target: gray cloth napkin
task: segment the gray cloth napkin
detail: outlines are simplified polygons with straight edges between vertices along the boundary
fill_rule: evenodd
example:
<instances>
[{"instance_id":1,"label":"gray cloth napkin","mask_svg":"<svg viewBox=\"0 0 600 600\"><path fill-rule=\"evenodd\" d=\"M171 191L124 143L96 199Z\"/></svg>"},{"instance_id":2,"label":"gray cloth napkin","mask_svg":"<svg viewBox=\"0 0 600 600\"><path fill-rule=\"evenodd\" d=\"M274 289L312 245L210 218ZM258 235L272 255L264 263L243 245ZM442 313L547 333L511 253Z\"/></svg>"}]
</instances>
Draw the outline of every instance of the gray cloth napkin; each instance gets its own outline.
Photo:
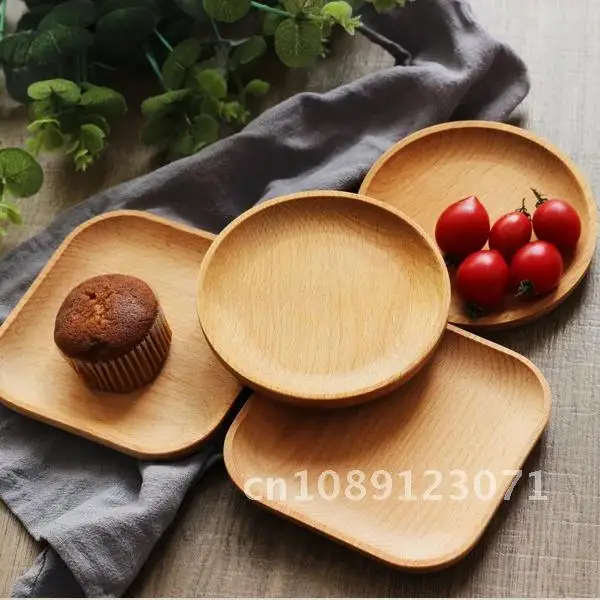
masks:
<instances>
[{"instance_id":1,"label":"gray cloth napkin","mask_svg":"<svg viewBox=\"0 0 600 600\"><path fill-rule=\"evenodd\" d=\"M526 96L529 86L525 67L509 48L492 38L475 21L467 4L459 0L418 0L389 16L379 16L369 7L364 11L365 35L388 50L397 64L324 94L302 93L267 111L239 133L193 156L94 196L58 218L50 227L14 251L0 264L0 320L4 319L65 236L77 225L101 212L121 208L148 210L216 233L244 210L262 200L290 192L322 188L355 191L368 168L390 146L413 131L440 122L458 119L505 120ZM0 407L0 496L35 538L49 543L30 570L15 583L14 596L121 596L135 577L160 536L173 519L187 491L219 456L226 422L199 453L177 462L154 464L135 460L90 442L30 420Z\"/></svg>"}]
</instances>

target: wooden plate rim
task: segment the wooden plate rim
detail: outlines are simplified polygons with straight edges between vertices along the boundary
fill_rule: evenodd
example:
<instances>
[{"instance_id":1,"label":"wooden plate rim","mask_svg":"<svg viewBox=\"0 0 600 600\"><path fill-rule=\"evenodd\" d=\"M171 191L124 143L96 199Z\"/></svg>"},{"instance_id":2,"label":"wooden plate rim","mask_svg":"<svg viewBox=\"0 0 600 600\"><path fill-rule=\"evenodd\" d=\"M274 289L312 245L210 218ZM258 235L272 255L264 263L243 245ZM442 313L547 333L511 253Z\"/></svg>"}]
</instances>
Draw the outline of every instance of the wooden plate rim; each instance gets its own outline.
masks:
<instances>
[{"instance_id":1,"label":"wooden plate rim","mask_svg":"<svg viewBox=\"0 0 600 600\"><path fill-rule=\"evenodd\" d=\"M247 385L266 394L275 395L281 399L285 398L301 400L304 405L325 406L324 401L329 406L342 406L343 402L357 403L390 391L415 374L428 360L435 351L443 336L451 304L451 283L443 257L433 240L418 223L397 209L384 202L355 193L331 190L312 190L285 195L264 201L244 212L226 226L216 237L203 259L198 278L198 291L197 308L198 318L208 344L223 363L240 380ZM384 381L350 392L342 393L297 395L247 373L242 373L232 366L220 349L216 348L204 325L202 317L202 289L205 276L214 255L227 235L242 223L252 218L257 214L274 206L298 200L323 197L348 199L362 202L387 212L417 232L427 246L432 250L432 254L439 267L444 281L443 300L445 319L440 319L435 336L422 354L414 359L408 368Z\"/></svg>"},{"instance_id":2,"label":"wooden plate rim","mask_svg":"<svg viewBox=\"0 0 600 600\"><path fill-rule=\"evenodd\" d=\"M423 559L417 560L403 559L399 560L388 552L370 544L363 544L344 534L316 524L296 510L288 507L285 501L277 500L254 500L244 493L244 475L236 460L233 448L235 437L250 409L247 402L234 420L226 434L223 453L226 469L235 485L250 501L327 537L359 551L393 567L414 571L434 571L450 566L459 561L469 553L479 541L500 504L511 482L505 488L499 488L496 502L490 503L489 510L478 524L477 534L458 549L433 559ZM515 468L521 468L549 422L551 414L551 391L547 380L539 368L528 359L512 350L458 327L448 324L446 329L512 357L522 363L533 372L543 391L543 413L537 428L533 429L531 435Z\"/></svg>"},{"instance_id":3,"label":"wooden plate rim","mask_svg":"<svg viewBox=\"0 0 600 600\"><path fill-rule=\"evenodd\" d=\"M69 246L76 237L87 229L96 225L101 222L126 217L131 217L143 219L179 230L186 233L195 235L210 242L215 238L214 234L143 211L122 209L108 212L94 217L77 226L71 233L66 236L29 288L19 301L0 327L0 341L5 333L46 277L51 271ZM107 438L94 435L32 410L0 390L0 402L8 408L33 419L108 447L128 455L141 459L167 460L177 458L187 454L200 445L212 434L221 421L215 422L201 439L196 438L193 442L178 446L166 451L150 451L139 447L134 443L125 446Z\"/></svg>"},{"instance_id":4,"label":"wooden plate rim","mask_svg":"<svg viewBox=\"0 0 600 600\"><path fill-rule=\"evenodd\" d=\"M450 323L468 328L475 331L488 331L505 329L530 322L550 312L566 299L577 287L585 275L593 259L597 242L598 210L590 184L572 160L556 146L528 130L502 122L475 120L464 120L434 125L420 130L408 136L397 143L380 156L367 173L359 189L360 194L369 195L368 189L381 168L389 159L409 145L424 138L443 132L456 129L487 129L515 135L539 146L557 158L573 176L583 193L590 217L588 238L580 265L573 273L574 283L558 295L548 296L534 312L526 312L521 316L508 321L494 322L492 316L481 322L472 321L466 318L450 320Z\"/></svg>"}]
</instances>

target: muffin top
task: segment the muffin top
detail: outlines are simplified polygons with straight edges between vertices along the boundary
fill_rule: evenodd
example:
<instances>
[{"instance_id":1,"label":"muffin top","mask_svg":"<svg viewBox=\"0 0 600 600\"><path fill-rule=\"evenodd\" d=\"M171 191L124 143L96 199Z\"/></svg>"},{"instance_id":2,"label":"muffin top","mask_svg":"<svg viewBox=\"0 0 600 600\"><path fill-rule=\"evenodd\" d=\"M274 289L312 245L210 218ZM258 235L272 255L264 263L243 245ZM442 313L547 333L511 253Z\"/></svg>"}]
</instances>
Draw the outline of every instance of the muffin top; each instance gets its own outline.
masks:
<instances>
[{"instance_id":1,"label":"muffin top","mask_svg":"<svg viewBox=\"0 0 600 600\"><path fill-rule=\"evenodd\" d=\"M54 339L57 346L67 357L89 361L106 361L121 357L142 341L153 325L158 313L158 302L152 290L144 281L131 276L120 274L108 274L91 278L81 283L68 294L58 312L55 320Z\"/></svg>"}]
</instances>

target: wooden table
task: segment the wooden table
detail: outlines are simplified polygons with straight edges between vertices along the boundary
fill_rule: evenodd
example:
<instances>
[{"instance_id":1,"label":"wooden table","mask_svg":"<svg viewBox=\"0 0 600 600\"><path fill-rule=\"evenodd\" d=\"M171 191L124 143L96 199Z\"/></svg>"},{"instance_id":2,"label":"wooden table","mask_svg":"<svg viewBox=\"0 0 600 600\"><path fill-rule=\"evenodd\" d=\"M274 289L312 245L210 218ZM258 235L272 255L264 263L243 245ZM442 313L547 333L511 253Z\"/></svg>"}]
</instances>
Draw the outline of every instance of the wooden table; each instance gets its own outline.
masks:
<instances>
[{"instance_id":1,"label":"wooden table","mask_svg":"<svg viewBox=\"0 0 600 600\"><path fill-rule=\"evenodd\" d=\"M547 375L553 391L554 408L550 428L526 465L528 472L541 468L547 502L530 502L526 488L500 509L483 539L467 559L442 573L417 576L395 571L250 505L232 485L222 467L216 467L189 495L177 519L155 551L129 593L138 596L487 596L600 596L600 397L600 273L594 265L590 276L569 301L548 318L525 329L496 336L496 340L530 357ZM472 0L480 21L494 34L511 44L529 65L533 88L522 110L528 127L555 143L573 157L596 188L600 183L600 164L594 159L600 145L600 120L598 114L600 60L597 25L600 21L600 3L595 0ZM110 155L87 174L75 174L57 159L46 161L48 178L40 195L22 203L26 225L9 236L5 251L45 226L60 211L102 189L140 174L151 168L150 155L135 141L140 119L132 117L127 128L118 132ZM340 43L331 58L308 75L291 75L280 88L281 97L300 89L323 90L391 63L389 56L362 39ZM0 595L9 595L14 579L30 566L38 550L15 518L0 505ZM5 108L0 115L1 145L22 144L25 123L23 109Z\"/></svg>"}]
</instances>

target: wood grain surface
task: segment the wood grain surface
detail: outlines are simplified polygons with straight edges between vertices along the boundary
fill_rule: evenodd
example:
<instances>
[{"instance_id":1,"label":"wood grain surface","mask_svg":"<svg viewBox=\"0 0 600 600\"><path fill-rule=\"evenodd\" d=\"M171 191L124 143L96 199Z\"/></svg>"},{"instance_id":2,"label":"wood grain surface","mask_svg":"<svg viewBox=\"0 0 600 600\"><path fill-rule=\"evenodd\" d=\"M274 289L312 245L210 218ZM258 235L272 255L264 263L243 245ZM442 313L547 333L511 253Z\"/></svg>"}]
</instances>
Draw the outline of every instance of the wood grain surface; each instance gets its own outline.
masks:
<instances>
[{"instance_id":1,"label":"wood grain surface","mask_svg":"<svg viewBox=\"0 0 600 600\"><path fill-rule=\"evenodd\" d=\"M590 187L575 164L559 150L535 134L508 124L474 121L441 124L425 129L402 140L381 157L369 171L361 186L360 193L382 200L397 208L419 223L431 237L435 237L435 227L439 216L447 206L463 198L476 195L486 208L492 224L502 215L520 208L522 200L533 216L536 199L531 188L540 190L551 198L564 198L577 210L582 222L582 233L575 251L565 256L564 274L556 290L543 297L525 300L507 297L501 309L476 319L470 317L460 297L454 290L449 322L478 331L518 326L547 314L562 302L582 279L594 255L597 237L597 209Z\"/></svg>"},{"instance_id":2,"label":"wood grain surface","mask_svg":"<svg viewBox=\"0 0 600 600\"><path fill-rule=\"evenodd\" d=\"M223 467L216 467L191 491L170 530L156 548L128 595L149 597L272 596L325 596L380 597L397 596L600 597L600 414L597 397L600 384L600 274L595 260L587 277L569 299L548 317L519 329L493 334L493 339L529 357L545 374L552 389L553 409L549 427L523 468L525 473L542 469L542 487L548 501L529 501L531 480L522 480L510 502L503 503L480 542L464 561L439 573L418 576L400 572L252 505L234 486ZM527 62L533 87L520 113L522 124L560 147L581 168L597 193L600 188L598 96L600 65L597 25L600 20L600 3L596 0L475 0L471 3L476 16L493 34L511 44ZM149 153L140 147L136 138L140 120L132 114L126 125L115 132L119 140L96 170L77 176L57 158L46 161L51 171L41 194L22 203L28 225L12 232L7 249L42 228L57 212L99 190L149 169ZM275 101L301 89L321 91L393 63L384 52L358 36L333 47L331 57L309 73L291 74L276 91ZM0 504L0 596L9 595L15 578L32 564L38 550L16 519ZM25 111L5 108L0 118L2 144L20 143L24 136Z\"/></svg>"},{"instance_id":3,"label":"wood grain surface","mask_svg":"<svg viewBox=\"0 0 600 600\"><path fill-rule=\"evenodd\" d=\"M379 401L343 410L325 411L287 406L255 394L234 420L225 440L224 455L227 470L235 483L247 496L261 505L395 567L417 571L440 569L461 560L474 546L501 502L510 500L514 477L550 419L550 386L538 369L518 354L449 325L434 356L413 379Z\"/></svg>"},{"instance_id":4,"label":"wood grain surface","mask_svg":"<svg viewBox=\"0 0 600 600\"><path fill-rule=\"evenodd\" d=\"M131 455L146 459L168 459L191 452L216 428L229 410L241 389L240 385L215 356L206 341L196 317L196 279L200 264L214 236L158 217L135 211L115 211L87 221L68 236L7 320L0 336L0 396L6 405L33 418L55 425ZM150 385L130 394L111 394L92 391L65 360L54 343L53 334L56 315L64 299L72 288L91 277L112 273L121 273L138 277L149 284L155 292L173 333L169 354L159 375Z\"/></svg>"},{"instance_id":5,"label":"wood grain surface","mask_svg":"<svg viewBox=\"0 0 600 600\"><path fill-rule=\"evenodd\" d=\"M347 406L378 398L405 382L421 368L437 347L447 322L450 300L450 281L443 257L433 242L417 224L384 203L346 192L318 191L288 195L265 202L239 216L220 233L205 255L199 277L198 312L203 330L211 346L230 369L253 389L291 403L321 408Z\"/></svg>"}]
</instances>

